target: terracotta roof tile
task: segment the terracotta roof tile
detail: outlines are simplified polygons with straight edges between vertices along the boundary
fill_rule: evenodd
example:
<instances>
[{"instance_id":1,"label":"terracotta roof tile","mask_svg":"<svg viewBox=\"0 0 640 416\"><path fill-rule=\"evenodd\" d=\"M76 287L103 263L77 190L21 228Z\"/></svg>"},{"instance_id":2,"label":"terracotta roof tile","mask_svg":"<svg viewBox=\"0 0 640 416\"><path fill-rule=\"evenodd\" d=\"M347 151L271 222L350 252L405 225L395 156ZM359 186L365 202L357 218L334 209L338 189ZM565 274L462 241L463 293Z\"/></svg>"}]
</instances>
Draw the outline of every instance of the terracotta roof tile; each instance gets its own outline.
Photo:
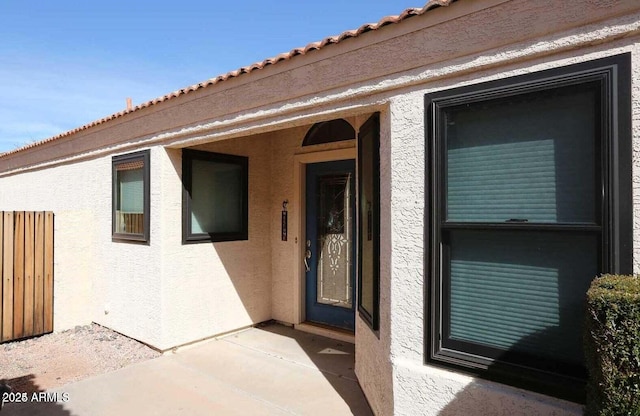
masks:
<instances>
[{"instance_id":1,"label":"terracotta roof tile","mask_svg":"<svg viewBox=\"0 0 640 416\"><path fill-rule=\"evenodd\" d=\"M128 114L157 104L219 83L263 68L269 65L274 65L282 61L289 60L299 55L304 55L312 51L321 49L328 45L340 43L346 39L357 37L367 32L374 31L387 25L399 23L411 17L421 15L432 9L442 6L447 6L457 0L430 0L421 8L411 8L404 10L401 14L383 17L376 23L365 24L356 29L345 31L338 35L328 37L320 41L310 43L304 47L295 48L288 52L277 55L216 77L172 92L157 98L148 101L126 110L121 111L52 137L9 151L0 154L0 159L6 156L66 137L95 126L123 116Z\"/></svg>"}]
</instances>

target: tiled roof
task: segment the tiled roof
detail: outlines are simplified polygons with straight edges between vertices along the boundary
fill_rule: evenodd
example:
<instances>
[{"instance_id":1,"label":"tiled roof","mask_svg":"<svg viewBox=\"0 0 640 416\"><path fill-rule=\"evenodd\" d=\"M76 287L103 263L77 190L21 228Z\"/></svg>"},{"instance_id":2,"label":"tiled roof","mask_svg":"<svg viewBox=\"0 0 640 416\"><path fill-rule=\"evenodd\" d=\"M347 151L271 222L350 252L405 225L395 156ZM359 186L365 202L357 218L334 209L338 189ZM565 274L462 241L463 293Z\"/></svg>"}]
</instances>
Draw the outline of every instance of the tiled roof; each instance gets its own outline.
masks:
<instances>
[{"instance_id":1,"label":"tiled roof","mask_svg":"<svg viewBox=\"0 0 640 416\"><path fill-rule=\"evenodd\" d=\"M338 35L325 38L321 41L310 43L304 47L296 48L290 51L238 69L190 86L183 88L133 107L108 116L52 137L0 154L0 159L6 156L69 136L92 127L123 116L128 114L195 91L212 86L232 78L255 71L280 62L289 60L299 55L305 55L312 51L321 49L329 45L339 43L347 39L357 37L367 32L374 31L391 24L397 24L411 17L421 15L435 8L442 6L447 6L457 0L428 0L423 8L410 8L397 15L383 17L376 23L365 24L354 30L345 31Z\"/></svg>"}]
</instances>

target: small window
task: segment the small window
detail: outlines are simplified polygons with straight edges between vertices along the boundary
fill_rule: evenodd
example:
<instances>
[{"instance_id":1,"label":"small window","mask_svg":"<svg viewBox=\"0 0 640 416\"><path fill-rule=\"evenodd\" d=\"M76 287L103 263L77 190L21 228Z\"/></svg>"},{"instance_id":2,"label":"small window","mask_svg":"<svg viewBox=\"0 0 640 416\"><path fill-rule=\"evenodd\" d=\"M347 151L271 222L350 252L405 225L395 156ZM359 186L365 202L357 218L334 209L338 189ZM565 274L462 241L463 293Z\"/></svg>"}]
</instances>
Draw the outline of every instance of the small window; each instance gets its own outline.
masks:
<instances>
[{"instance_id":1,"label":"small window","mask_svg":"<svg viewBox=\"0 0 640 416\"><path fill-rule=\"evenodd\" d=\"M211 242L241 240L248 240L248 157L190 150L183 150L183 243Z\"/></svg>"},{"instance_id":2,"label":"small window","mask_svg":"<svg viewBox=\"0 0 640 416\"><path fill-rule=\"evenodd\" d=\"M359 263L358 272L358 308L360 316L374 330L378 330L379 324L379 304L380 226L379 213L380 203L379 186L379 113L376 113L362 125L358 135L358 168L359 208L358 259Z\"/></svg>"},{"instance_id":3,"label":"small window","mask_svg":"<svg viewBox=\"0 0 640 416\"><path fill-rule=\"evenodd\" d=\"M149 194L149 150L112 157L112 182L113 186L112 223L112 239L117 240L125 240L141 242L149 242L150 207Z\"/></svg>"}]
</instances>

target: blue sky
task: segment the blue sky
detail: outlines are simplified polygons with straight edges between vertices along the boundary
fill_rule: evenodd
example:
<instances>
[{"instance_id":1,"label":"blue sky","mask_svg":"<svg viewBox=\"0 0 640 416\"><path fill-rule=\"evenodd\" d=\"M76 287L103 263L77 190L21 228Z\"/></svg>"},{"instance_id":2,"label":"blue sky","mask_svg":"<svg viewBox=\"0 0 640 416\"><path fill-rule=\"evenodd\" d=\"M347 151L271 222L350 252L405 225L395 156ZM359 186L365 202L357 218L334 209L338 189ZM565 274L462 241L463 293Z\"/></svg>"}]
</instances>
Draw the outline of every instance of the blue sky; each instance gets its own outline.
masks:
<instances>
[{"instance_id":1,"label":"blue sky","mask_svg":"<svg viewBox=\"0 0 640 416\"><path fill-rule=\"evenodd\" d=\"M234 2L185 0L176 1L66 0L0 0L0 152L53 136L124 109L127 97L132 97L134 105L252 63L379 19L390 14L397 14L409 7L422 7L427 0L326 0L322 2L291 0Z\"/></svg>"}]
</instances>

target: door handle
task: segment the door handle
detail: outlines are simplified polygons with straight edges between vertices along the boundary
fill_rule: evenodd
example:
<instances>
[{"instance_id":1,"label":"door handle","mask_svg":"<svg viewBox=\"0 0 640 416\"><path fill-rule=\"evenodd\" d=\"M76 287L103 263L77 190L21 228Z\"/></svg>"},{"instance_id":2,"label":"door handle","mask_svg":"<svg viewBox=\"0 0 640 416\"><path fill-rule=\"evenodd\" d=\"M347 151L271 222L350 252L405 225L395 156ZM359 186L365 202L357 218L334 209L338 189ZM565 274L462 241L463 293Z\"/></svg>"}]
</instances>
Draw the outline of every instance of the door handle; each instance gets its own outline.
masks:
<instances>
[{"instance_id":1,"label":"door handle","mask_svg":"<svg viewBox=\"0 0 640 416\"><path fill-rule=\"evenodd\" d=\"M306 244L307 246L307 248L305 252L304 261L305 267L305 271L308 272L311 270L309 264L307 260L311 258L312 257L312 253L310 248L311 244L310 240L307 240Z\"/></svg>"}]
</instances>

